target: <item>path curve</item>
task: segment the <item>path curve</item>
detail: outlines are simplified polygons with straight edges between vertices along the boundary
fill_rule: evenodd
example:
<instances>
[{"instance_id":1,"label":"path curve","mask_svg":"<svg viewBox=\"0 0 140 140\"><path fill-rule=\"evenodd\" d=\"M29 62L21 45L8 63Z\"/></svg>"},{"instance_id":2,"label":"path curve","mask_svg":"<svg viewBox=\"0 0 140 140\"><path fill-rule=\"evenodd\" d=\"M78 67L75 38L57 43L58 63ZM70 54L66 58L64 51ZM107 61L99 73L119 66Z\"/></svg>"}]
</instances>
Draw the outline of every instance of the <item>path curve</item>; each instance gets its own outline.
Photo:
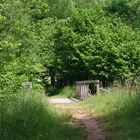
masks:
<instances>
[{"instance_id":1,"label":"path curve","mask_svg":"<svg viewBox=\"0 0 140 140\"><path fill-rule=\"evenodd\" d=\"M80 125L84 126L86 132L86 136L87 136L86 140L107 140L105 131L101 126L99 122L100 121L98 121L94 118L89 115L90 114L85 111L83 111L83 109L75 107L75 105L73 106L70 101L69 102L67 98L65 99L55 99L55 102L49 102L55 104L55 107L61 109L59 108L63 109L70 110L70 111L72 114L72 119L74 122L79 124Z\"/></svg>"},{"instance_id":2,"label":"path curve","mask_svg":"<svg viewBox=\"0 0 140 140\"><path fill-rule=\"evenodd\" d=\"M104 130L100 125L98 121L85 112L81 112L73 114L72 118L78 123L84 125L86 131L87 139L88 140L107 140L106 137L105 131Z\"/></svg>"}]
</instances>

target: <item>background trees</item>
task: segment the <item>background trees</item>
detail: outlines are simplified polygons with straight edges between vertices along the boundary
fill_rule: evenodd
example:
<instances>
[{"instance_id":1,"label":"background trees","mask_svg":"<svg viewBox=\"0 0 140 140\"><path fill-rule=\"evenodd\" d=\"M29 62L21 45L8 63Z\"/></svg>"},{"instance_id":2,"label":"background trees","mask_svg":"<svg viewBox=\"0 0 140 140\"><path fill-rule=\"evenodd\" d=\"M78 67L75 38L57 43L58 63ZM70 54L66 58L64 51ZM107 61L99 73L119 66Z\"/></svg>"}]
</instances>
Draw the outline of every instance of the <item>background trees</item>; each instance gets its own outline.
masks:
<instances>
[{"instance_id":1,"label":"background trees","mask_svg":"<svg viewBox=\"0 0 140 140\"><path fill-rule=\"evenodd\" d=\"M84 10L76 11L63 26L59 26L55 37L56 39L55 46L57 51L57 55L60 60L59 61L60 65L62 66L63 72L67 73L65 77L78 77L81 79L82 75L81 70L84 74L84 79L100 79L104 83L112 83L116 80L124 81L130 78L134 78L138 72L139 67L140 63L139 58L140 54L139 45L140 37L138 31L133 30L133 28L125 23L120 18L115 15L111 15L107 13L107 11L98 8L94 10ZM74 78L73 82L76 80Z\"/></svg>"},{"instance_id":2,"label":"background trees","mask_svg":"<svg viewBox=\"0 0 140 140\"><path fill-rule=\"evenodd\" d=\"M36 31L35 30L35 25L34 21L33 12L30 6L31 6L27 1L23 1L17 0L15 1L1 1L1 9L0 13L1 17L1 21L0 46L0 56L1 58L0 63L0 67L1 75L0 73L1 85L0 84L1 88L0 87L1 92L5 94L8 93L15 93L21 86L22 82L27 81L34 81L37 76L36 73L38 73L41 66L38 55L39 51L39 46L37 46L38 40L38 36Z\"/></svg>"},{"instance_id":3,"label":"background trees","mask_svg":"<svg viewBox=\"0 0 140 140\"><path fill-rule=\"evenodd\" d=\"M12 92L20 88L23 81L31 81L36 83L37 79L42 75L44 84L48 85L48 80L51 76L52 85L58 84L59 85L64 85L69 83L73 83L77 80L92 79L98 79L102 81L104 85L109 84L113 84L114 81L125 81L129 79L135 79L135 78L139 72L140 60L139 61L140 51L139 45L140 43L140 20L139 16L140 8L138 0L108 0L104 1L100 0L93 0L89 2L88 0L58 0L53 1L49 0L31 1L23 0L25 1L17 0L12 1L2 0L0 2L0 72L1 70L0 79L0 92L4 94L7 89Z\"/></svg>"}]
</instances>

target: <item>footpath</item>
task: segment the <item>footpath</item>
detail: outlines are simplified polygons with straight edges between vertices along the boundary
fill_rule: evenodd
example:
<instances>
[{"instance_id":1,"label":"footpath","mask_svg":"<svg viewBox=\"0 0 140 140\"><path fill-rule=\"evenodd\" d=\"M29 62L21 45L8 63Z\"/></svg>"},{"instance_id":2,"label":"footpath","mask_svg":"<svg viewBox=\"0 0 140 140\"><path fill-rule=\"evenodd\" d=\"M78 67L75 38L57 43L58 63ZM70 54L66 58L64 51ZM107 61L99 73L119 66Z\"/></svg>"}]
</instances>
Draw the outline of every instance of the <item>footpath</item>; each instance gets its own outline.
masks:
<instances>
[{"instance_id":1,"label":"footpath","mask_svg":"<svg viewBox=\"0 0 140 140\"><path fill-rule=\"evenodd\" d=\"M79 123L78 124L83 126L85 129L86 136L86 140L107 140L105 131L101 126L101 125L98 120L97 120L94 118L90 116L90 114L82 109L79 108L74 105L71 105L75 102L78 102L78 100L73 98L74 99L64 98L49 98L48 101L53 104L55 104L55 107L59 109L64 109L69 110L72 114L72 119L75 123Z\"/></svg>"}]
</instances>

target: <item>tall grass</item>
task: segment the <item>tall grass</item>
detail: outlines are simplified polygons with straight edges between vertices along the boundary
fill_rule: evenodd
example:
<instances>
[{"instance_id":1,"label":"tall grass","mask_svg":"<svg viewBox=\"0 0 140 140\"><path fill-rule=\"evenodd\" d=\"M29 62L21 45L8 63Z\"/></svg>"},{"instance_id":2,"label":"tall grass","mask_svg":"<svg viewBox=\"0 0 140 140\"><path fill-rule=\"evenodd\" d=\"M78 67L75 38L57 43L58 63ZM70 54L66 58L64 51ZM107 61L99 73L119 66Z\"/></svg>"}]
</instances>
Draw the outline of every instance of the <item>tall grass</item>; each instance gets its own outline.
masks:
<instances>
[{"instance_id":1,"label":"tall grass","mask_svg":"<svg viewBox=\"0 0 140 140\"><path fill-rule=\"evenodd\" d=\"M70 98L71 97L75 97L76 95L76 90L74 86L65 86L64 88L59 91L58 96L62 97L66 97Z\"/></svg>"},{"instance_id":2,"label":"tall grass","mask_svg":"<svg viewBox=\"0 0 140 140\"><path fill-rule=\"evenodd\" d=\"M139 140L140 138L140 96L139 94L135 92L131 93L131 95L129 94L124 90L111 89L111 93L105 94L101 94L88 99L80 104L83 106L96 116L103 121L104 126L107 130L109 139L112 140Z\"/></svg>"},{"instance_id":3,"label":"tall grass","mask_svg":"<svg viewBox=\"0 0 140 140\"><path fill-rule=\"evenodd\" d=\"M82 130L72 123L68 123L70 118L69 114L67 114L67 116L62 115L64 114L58 116L57 113L49 103L47 102L46 97L43 96L38 94L33 94L31 93L27 94L23 93L25 94L19 94L14 100L1 104L0 109L0 140L75 140L79 138L82 140L83 139Z\"/></svg>"},{"instance_id":4,"label":"tall grass","mask_svg":"<svg viewBox=\"0 0 140 140\"><path fill-rule=\"evenodd\" d=\"M61 89L56 89L58 90L51 88L50 87L48 94L50 96L57 97L60 98L58 97L65 98L63 97L68 98L75 97L76 95L76 90L75 86L66 86Z\"/></svg>"}]
</instances>

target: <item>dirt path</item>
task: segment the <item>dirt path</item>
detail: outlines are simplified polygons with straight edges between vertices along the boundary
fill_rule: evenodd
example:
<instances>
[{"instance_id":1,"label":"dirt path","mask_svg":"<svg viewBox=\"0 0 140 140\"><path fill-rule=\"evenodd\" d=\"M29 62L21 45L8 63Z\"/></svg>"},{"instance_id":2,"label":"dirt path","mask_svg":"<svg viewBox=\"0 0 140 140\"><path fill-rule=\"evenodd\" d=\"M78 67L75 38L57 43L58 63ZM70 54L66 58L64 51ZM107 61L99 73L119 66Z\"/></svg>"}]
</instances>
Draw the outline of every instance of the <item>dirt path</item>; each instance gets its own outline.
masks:
<instances>
[{"instance_id":1,"label":"dirt path","mask_svg":"<svg viewBox=\"0 0 140 140\"><path fill-rule=\"evenodd\" d=\"M82 112L77 113L79 112L73 114L73 119L78 123L84 125L86 131L87 139L88 140L107 140L106 137L105 132L101 127L98 121L90 116L90 115L86 113L88 112L86 112L80 111Z\"/></svg>"},{"instance_id":2,"label":"dirt path","mask_svg":"<svg viewBox=\"0 0 140 140\"><path fill-rule=\"evenodd\" d=\"M86 136L87 137L86 140L107 140L106 135L104 130L101 126L99 122L94 118L90 116L88 112L82 110L84 109L77 106L75 105L77 104L67 103L60 103L60 102L59 100L57 104L55 101L55 107L59 109L68 110L72 113L72 121L74 121L74 122L79 124L80 125L81 125L85 128ZM64 99L63 100L64 102ZM67 99L66 100L67 102Z\"/></svg>"}]
</instances>

